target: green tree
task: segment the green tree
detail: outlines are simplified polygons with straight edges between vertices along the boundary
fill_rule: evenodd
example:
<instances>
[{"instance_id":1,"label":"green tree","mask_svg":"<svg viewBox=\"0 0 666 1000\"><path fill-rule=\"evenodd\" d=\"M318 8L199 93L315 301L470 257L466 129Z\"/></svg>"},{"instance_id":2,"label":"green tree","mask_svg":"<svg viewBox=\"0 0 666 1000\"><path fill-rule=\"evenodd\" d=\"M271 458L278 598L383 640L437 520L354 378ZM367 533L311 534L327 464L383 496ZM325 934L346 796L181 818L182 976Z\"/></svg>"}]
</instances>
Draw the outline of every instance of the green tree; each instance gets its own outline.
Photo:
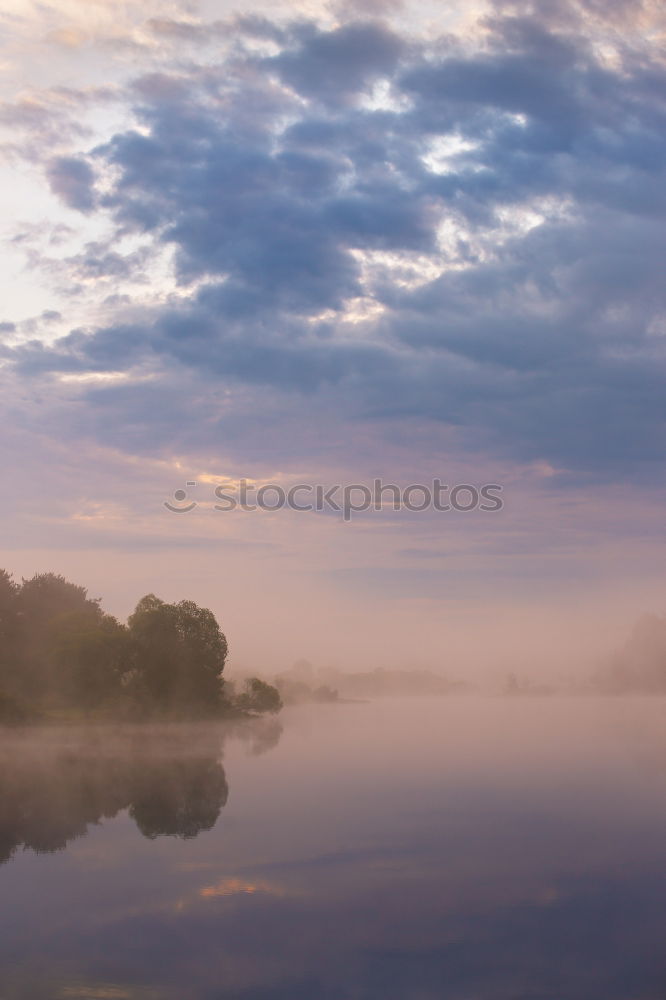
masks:
<instances>
[{"instance_id":1,"label":"green tree","mask_svg":"<svg viewBox=\"0 0 666 1000\"><path fill-rule=\"evenodd\" d=\"M105 614L97 615L87 610L62 614L51 623L51 649L59 680L61 693L67 701L88 710L119 703L126 697L127 681L134 665L133 646L128 629L111 616Z\"/></svg>"},{"instance_id":2,"label":"green tree","mask_svg":"<svg viewBox=\"0 0 666 1000\"><path fill-rule=\"evenodd\" d=\"M42 573L23 581L17 595L18 623L20 654L15 665L14 676L14 689L16 693L31 700L62 700L65 694L62 674L63 660L59 655L58 640L62 621L75 616L86 620L88 631L96 628L104 617L97 599L88 598L86 589L68 581L62 576L51 573Z\"/></svg>"},{"instance_id":3,"label":"green tree","mask_svg":"<svg viewBox=\"0 0 666 1000\"><path fill-rule=\"evenodd\" d=\"M283 705L278 689L272 685L256 677L252 677L245 681L243 693L237 697L237 706L243 710L260 713L276 713L282 709Z\"/></svg>"},{"instance_id":4,"label":"green tree","mask_svg":"<svg viewBox=\"0 0 666 1000\"><path fill-rule=\"evenodd\" d=\"M62 575L49 573L36 574L31 578L23 581L19 591L19 604L21 612L30 623L32 628L42 626L62 614L74 611L87 611L93 614L101 615L100 600L88 598L86 588L68 581Z\"/></svg>"},{"instance_id":5,"label":"green tree","mask_svg":"<svg viewBox=\"0 0 666 1000\"><path fill-rule=\"evenodd\" d=\"M0 725L7 725L11 726L20 725L29 721L30 715L24 704L8 693L0 687Z\"/></svg>"},{"instance_id":6,"label":"green tree","mask_svg":"<svg viewBox=\"0 0 666 1000\"><path fill-rule=\"evenodd\" d=\"M221 674L225 665L228 649L227 641L211 611L186 600L173 604L166 603L150 593L140 600L128 621L129 633L135 644L136 652L134 685L147 706L181 715L216 714L224 704Z\"/></svg>"},{"instance_id":7,"label":"green tree","mask_svg":"<svg viewBox=\"0 0 666 1000\"><path fill-rule=\"evenodd\" d=\"M18 658L20 654L19 642L20 626L18 598L19 587L5 570L0 570L0 687L12 687L13 676L16 670Z\"/></svg>"}]
</instances>

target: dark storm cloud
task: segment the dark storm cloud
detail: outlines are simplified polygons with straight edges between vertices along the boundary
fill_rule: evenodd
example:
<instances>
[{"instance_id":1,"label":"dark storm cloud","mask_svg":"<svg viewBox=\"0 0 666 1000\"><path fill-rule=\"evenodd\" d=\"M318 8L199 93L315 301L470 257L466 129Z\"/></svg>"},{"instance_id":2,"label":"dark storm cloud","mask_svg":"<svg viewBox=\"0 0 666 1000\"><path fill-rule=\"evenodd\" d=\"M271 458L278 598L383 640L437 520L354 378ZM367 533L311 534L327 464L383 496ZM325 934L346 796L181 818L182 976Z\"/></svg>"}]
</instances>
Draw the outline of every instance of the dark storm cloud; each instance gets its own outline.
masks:
<instances>
[{"instance_id":1,"label":"dark storm cloud","mask_svg":"<svg viewBox=\"0 0 666 1000\"><path fill-rule=\"evenodd\" d=\"M554 7L551 19L529 15L501 17L499 4L484 45L475 52L446 40L431 51L419 50L377 23L354 23L328 32L303 22L271 33L265 21L253 27L281 44L279 56L234 55L220 67L192 66L139 79L130 92L143 128L119 133L92 157L113 168L115 179L103 205L122 229L151 234L156 244L173 248L183 301L147 311L131 324L72 334L51 347L24 345L12 354L24 373L152 369L156 383L91 390L85 405L104 408L106 426L137 450L164 447L169 434L155 423L154 397L180 378L194 379L200 399L222 387L244 387L277 413L289 393L309 394L311 419L335 397L339 420L429 419L453 426L472 443L525 459L541 458L608 479L651 464L658 479L666 439L664 321L666 72L643 51L619 47L620 70L600 63L573 6ZM50 182L67 203L85 212L93 209L93 171L85 159L68 157L51 162ZM378 259L368 288L358 255L366 253L419 254L443 272L415 287L396 281L388 260ZM90 245L77 267L123 278L133 260ZM349 323L334 314L362 293L384 307L379 319ZM390 85L396 104L376 108L366 99L378 79ZM196 406L178 406L179 441L196 425ZM437 141L456 139L443 168L432 170L425 154L437 156ZM453 242L438 244L440 223L453 226ZM154 31L189 34L189 29L161 24ZM207 422L222 433L227 417Z\"/></svg>"}]
</instances>

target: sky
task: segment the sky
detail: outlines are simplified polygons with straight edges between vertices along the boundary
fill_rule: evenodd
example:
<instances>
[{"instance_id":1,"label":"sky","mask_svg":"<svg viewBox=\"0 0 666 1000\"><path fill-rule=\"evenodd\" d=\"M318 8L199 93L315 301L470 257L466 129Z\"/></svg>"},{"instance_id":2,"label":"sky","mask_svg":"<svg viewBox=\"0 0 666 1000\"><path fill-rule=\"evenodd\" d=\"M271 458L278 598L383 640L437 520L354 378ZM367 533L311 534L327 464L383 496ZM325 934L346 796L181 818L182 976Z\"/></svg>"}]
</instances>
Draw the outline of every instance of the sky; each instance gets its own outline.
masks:
<instances>
[{"instance_id":1,"label":"sky","mask_svg":"<svg viewBox=\"0 0 666 1000\"><path fill-rule=\"evenodd\" d=\"M664 610L665 293L666 12L651 0L550 0L546 3L465 2L263 3L66 0L56 3L9 0L0 16L0 274L0 360L3 481L2 564L18 578L51 569L83 584L123 619L143 593L196 600L214 610L230 640L233 665L278 670L301 657L344 668L427 667L460 677L519 669L565 676L587 667L622 638L638 613ZM502 511L369 510L346 523L334 512L215 510L215 486L372 483L375 478L398 484L501 484ZM164 506L182 488L197 508L174 514Z\"/></svg>"}]
</instances>

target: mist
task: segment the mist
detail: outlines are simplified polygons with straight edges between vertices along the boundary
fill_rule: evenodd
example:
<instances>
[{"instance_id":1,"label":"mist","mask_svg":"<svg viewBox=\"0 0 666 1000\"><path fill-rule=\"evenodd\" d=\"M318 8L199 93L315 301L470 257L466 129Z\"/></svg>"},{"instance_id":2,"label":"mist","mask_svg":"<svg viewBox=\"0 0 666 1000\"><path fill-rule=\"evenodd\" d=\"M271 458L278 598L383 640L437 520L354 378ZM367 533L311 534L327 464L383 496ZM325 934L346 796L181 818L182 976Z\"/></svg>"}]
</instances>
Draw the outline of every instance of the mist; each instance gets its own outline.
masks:
<instances>
[{"instance_id":1,"label":"mist","mask_svg":"<svg viewBox=\"0 0 666 1000\"><path fill-rule=\"evenodd\" d=\"M664 578L666 254L666 13L655 0L4 0L0 112L1 294L0 331L0 456L3 470L0 577L0 1000L652 1000L664 996L666 903L666 608Z\"/></svg>"}]
</instances>

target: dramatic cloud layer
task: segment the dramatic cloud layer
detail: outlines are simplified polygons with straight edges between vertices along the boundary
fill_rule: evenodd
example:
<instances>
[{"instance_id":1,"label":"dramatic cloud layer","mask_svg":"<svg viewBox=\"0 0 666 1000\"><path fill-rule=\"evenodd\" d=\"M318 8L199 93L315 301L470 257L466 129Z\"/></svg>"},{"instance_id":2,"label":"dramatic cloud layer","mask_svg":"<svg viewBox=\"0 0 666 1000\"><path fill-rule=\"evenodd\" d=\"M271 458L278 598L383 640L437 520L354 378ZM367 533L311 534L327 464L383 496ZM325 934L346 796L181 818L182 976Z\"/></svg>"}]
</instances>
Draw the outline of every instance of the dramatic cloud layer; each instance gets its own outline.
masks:
<instances>
[{"instance_id":1,"label":"dramatic cloud layer","mask_svg":"<svg viewBox=\"0 0 666 1000\"><path fill-rule=\"evenodd\" d=\"M600 51L567 7L560 24L545 25L542 15L493 15L475 40L444 36L430 44L406 38L379 22L354 21L328 30L304 21L281 26L251 17L225 26L235 39L222 62L186 63L136 79L124 96L137 124L94 148L47 159L46 174L52 190L71 208L113 219L111 245L89 242L75 264L88 277L127 277L144 259L113 248L122 235L142 234L154 249L172 250L179 295L156 307L132 301L132 316L96 330L76 331L47 347L29 342L4 353L26 379L53 373L127 373L125 383L87 388L88 421L101 408L112 442L123 448L138 420L145 426L145 438L131 437L132 448L169 447L158 399L171 395L180 371L197 380L198 406L174 405L173 418L203 444L197 417L202 396L251 385L271 392L276 413L295 392L309 395L308 407L329 409L333 395L347 419L428 418L457 428L463 441L525 460L542 460L581 473L623 478L634 465L661 480L664 433L664 179L666 72L644 47ZM205 429L207 447L227 438L223 414ZM182 36L187 26L166 20L151 25L158 35ZM137 370L154 376L150 386L131 377Z\"/></svg>"}]
</instances>

